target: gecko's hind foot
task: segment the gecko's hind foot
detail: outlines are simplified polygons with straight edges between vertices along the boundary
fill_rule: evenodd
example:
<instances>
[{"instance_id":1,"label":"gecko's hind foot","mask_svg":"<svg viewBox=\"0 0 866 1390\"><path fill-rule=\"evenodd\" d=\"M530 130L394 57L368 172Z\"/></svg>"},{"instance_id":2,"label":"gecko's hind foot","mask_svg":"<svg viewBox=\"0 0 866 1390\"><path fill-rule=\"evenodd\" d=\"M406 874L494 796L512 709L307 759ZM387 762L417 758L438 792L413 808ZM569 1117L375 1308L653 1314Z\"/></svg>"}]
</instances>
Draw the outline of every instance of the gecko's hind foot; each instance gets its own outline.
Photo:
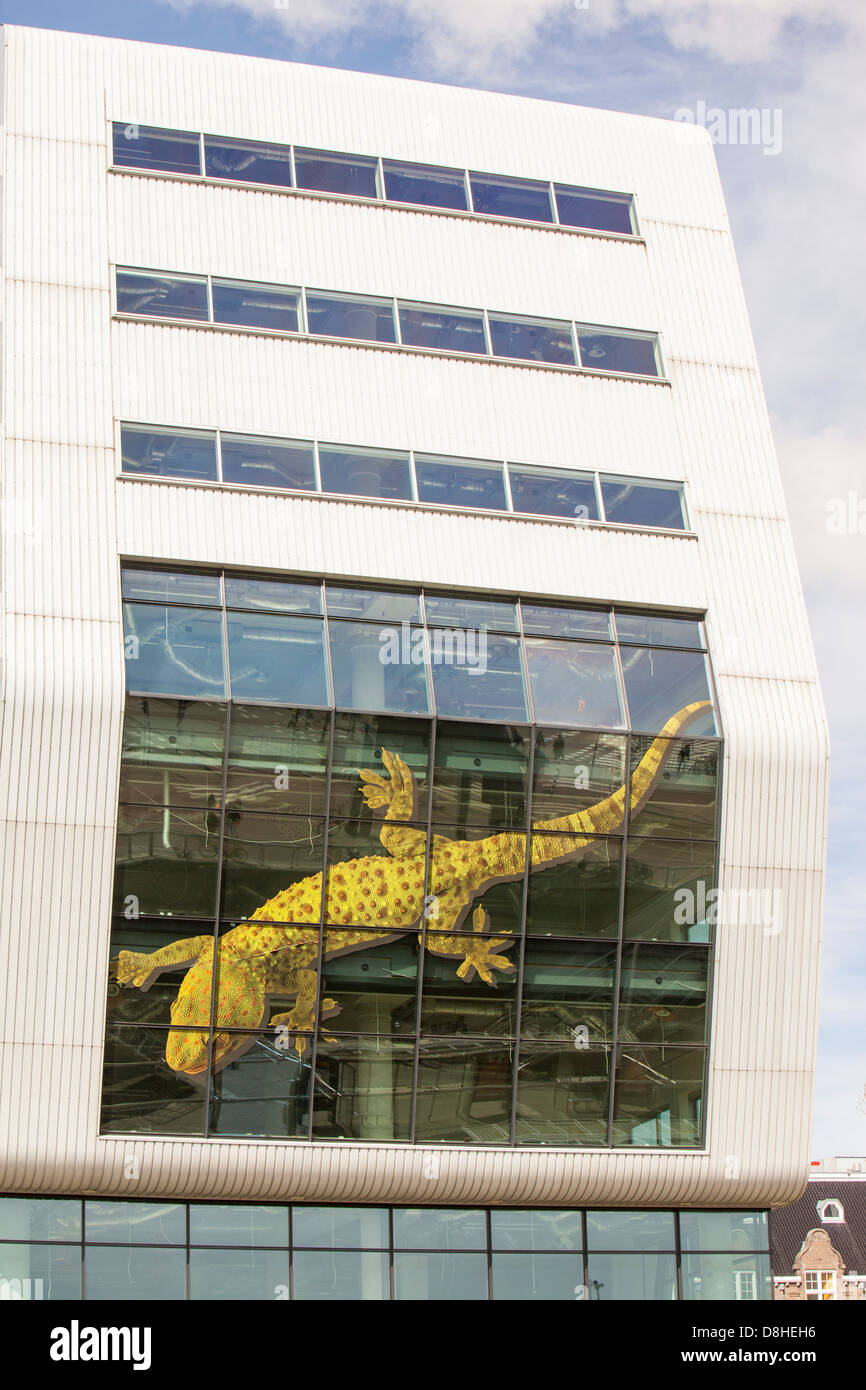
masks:
<instances>
[{"instance_id":1,"label":"gecko's hind foot","mask_svg":"<svg viewBox=\"0 0 866 1390\"><path fill-rule=\"evenodd\" d=\"M497 971L507 975L515 973L516 966L503 955L494 953L501 949L510 950L514 941L506 937L493 937L489 936L490 919L484 908L479 906L473 913L472 922L474 936L463 936L458 939L460 948L465 950L465 956L457 971L457 976L467 982L471 981L476 971L481 979L489 985L496 987L498 983L492 971Z\"/></svg>"}]
</instances>

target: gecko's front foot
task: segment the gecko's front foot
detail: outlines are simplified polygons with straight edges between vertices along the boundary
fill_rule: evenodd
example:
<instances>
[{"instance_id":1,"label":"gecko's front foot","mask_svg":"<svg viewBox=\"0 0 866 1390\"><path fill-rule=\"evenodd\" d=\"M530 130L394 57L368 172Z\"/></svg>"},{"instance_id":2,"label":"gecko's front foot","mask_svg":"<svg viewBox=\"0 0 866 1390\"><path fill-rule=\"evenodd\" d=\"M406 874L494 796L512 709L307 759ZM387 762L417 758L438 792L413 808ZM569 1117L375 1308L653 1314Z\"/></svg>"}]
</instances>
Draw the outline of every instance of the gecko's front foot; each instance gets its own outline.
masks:
<instances>
[{"instance_id":1,"label":"gecko's front foot","mask_svg":"<svg viewBox=\"0 0 866 1390\"><path fill-rule=\"evenodd\" d=\"M153 972L153 965L149 954L121 950L116 960L111 964L109 973L122 985L141 988Z\"/></svg>"},{"instance_id":2,"label":"gecko's front foot","mask_svg":"<svg viewBox=\"0 0 866 1390\"><path fill-rule=\"evenodd\" d=\"M306 1055L316 1018L316 1005L314 999L299 999L292 1010L275 1015L270 1019L270 1026L276 1028L284 1028L295 1035L294 1048L300 1058ZM332 998L323 998L320 1003L318 1013L320 1022L339 1013L342 1007ZM329 1043L336 1043L337 1039L320 1030L320 1040Z\"/></svg>"},{"instance_id":3,"label":"gecko's front foot","mask_svg":"<svg viewBox=\"0 0 866 1390\"><path fill-rule=\"evenodd\" d=\"M479 905L473 913L472 921L474 936L462 936L457 939L461 948L465 950L465 956L457 971L457 976L467 982L471 981L476 970L481 980L494 987L498 984L492 971L499 971L504 974L514 974L516 966L504 956L494 953L501 949L509 950L515 942L507 937L493 937L489 936L490 919L484 908Z\"/></svg>"},{"instance_id":4,"label":"gecko's front foot","mask_svg":"<svg viewBox=\"0 0 866 1390\"><path fill-rule=\"evenodd\" d=\"M414 778L410 768L400 757L382 748L382 761L389 775L387 779L378 773L362 770L359 774L363 784L360 789L367 806L372 809L387 808L390 819L407 820L413 819L415 795Z\"/></svg>"}]
</instances>

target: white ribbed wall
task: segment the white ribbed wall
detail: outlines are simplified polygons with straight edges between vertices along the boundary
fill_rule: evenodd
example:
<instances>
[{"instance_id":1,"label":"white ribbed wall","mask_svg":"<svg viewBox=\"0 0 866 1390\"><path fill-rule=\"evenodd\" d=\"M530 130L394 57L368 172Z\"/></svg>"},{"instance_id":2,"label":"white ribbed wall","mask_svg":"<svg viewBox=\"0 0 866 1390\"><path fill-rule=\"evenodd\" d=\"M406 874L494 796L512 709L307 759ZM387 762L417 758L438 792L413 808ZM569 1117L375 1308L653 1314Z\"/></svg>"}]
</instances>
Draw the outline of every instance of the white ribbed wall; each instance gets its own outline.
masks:
<instances>
[{"instance_id":1,"label":"white ribbed wall","mask_svg":"<svg viewBox=\"0 0 866 1390\"><path fill-rule=\"evenodd\" d=\"M7 820L2 851L0 1189L356 1201L755 1205L791 1200L805 1182L814 1057L826 806L826 731L814 660L760 382L710 141L692 126L350 73L25 29L6 29L3 352L4 506L5 700L0 785ZM707 1153L440 1150L440 1178L424 1178L425 1151L372 1144L98 1139L97 1132L123 678L118 577L119 555L706 609L726 737L721 886L781 889L785 916L778 936L738 926L720 932L715 976ZM119 417L684 478L695 539L116 479L115 422ZM111 321L111 265L118 263L351 290L658 330L671 386L242 333ZM109 119L371 153L635 192L644 244L316 198L201 186L185 180L107 174ZM124 1179L124 1157L136 1155L141 1177Z\"/></svg>"}]
</instances>

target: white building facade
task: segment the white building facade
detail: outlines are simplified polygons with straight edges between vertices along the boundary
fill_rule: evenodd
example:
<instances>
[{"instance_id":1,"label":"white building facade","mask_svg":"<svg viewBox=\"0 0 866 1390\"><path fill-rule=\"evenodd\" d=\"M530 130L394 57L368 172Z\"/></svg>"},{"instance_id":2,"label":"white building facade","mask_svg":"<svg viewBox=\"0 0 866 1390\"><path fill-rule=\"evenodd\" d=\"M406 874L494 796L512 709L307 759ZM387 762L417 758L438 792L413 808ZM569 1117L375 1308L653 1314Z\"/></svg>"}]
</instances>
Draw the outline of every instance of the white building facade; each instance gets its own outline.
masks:
<instances>
[{"instance_id":1,"label":"white building facade","mask_svg":"<svg viewBox=\"0 0 866 1390\"><path fill-rule=\"evenodd\" d=\"M392 1283L399 1221L483 1222L462 1251L521 1249L520 1222L547 1221L576 1262L549 1284L630 1297L769 1297L767 1255L737 1265L733 1252L766 1250L765 1209L796 1199L806 1180L815 1046L828 755L822 700L762 389L710 138L694 126L328 69L10 27L3 30L3 614L4 630L1 1187L6 1268L42 1278L51 1241L59 1289L97 1226L184 1210L184 1248L211 1204L303 1225L308 1209L386 1224ZM617 1251L657 1251L617 1283Z\"/></svg>"}]
</instances>

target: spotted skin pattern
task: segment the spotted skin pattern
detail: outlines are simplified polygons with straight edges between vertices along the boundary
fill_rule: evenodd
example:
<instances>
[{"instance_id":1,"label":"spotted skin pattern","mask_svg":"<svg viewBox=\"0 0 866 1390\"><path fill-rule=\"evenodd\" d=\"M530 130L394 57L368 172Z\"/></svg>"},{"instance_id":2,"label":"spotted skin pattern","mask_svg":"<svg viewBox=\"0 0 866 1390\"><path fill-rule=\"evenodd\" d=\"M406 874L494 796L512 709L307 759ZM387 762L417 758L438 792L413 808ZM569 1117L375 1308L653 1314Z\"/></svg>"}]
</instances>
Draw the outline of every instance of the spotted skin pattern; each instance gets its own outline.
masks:
<instances>
[{"instance_id":1,"label":"spotted skin pattern","mask_svg":"<svg viewBox=\"0 0 866 1390\"><path fill-rule=\"evenodd\" d=\"M285 1029L300 1057L306 1054L317 1018L323 1022L340 1011L334 999L317 999L320 930L323 961L393 940L398 932L427 924L436 930L419 933L419 940L431 954L458 960L457 977L469 982L475 975L494 988L497 974L512 975L516 967L503 953L514 945L510 938L491 936L489 916L480 905L473 910L470 929L463 928L474 898L495 884L522 879L526 866L526 839L523 833L500 833L470 842L432 835L428 868L426 832L406 823L416 819L416 788L412 772L400 757L383 750L382 760L389 777L361 770L362 793L369 808L386 810L379 837L388 856L367 856L338 864L302 880L273 897L218 940L214 991L214 941L211 935L181 940L150 954L121 951L111 970L120 984L146 991L163 971L186 971L173 1005L165 1059L173 1070L192 1077L207 1071L212 1006L214 1033L210 1064L214 1073L234 1061L256 1041L252 1031L267 1027ZM632 774L630 795L626 786L584 811L533 824L529 840L529 872L582 857L592 848L594 836L615 833L624 823L627 793L632 814L646 802L662 773L672 740L710 706L703 700L684 707L669 719ZM272 1014L270 997L295 999L293 1009ZM319 927L322 887L325 895L324 929Z\"/></svg>"}]
</instances>

